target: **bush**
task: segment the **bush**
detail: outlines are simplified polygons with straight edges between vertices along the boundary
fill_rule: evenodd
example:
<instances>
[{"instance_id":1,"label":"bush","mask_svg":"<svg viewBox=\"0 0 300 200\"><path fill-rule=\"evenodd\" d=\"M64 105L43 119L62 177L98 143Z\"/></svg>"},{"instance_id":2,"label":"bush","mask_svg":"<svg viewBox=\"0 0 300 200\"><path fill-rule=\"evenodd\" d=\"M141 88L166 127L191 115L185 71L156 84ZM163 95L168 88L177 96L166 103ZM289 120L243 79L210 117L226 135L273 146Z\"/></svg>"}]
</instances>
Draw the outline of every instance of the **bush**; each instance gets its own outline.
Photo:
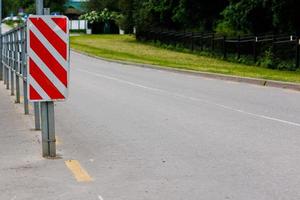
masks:
<instances>
[{"instance_id":1,"label":"bush","mask_svg":"<svg viewBox=\"0 0 300 200\"><path fill-rule=\"evenodd\" d=\"M270 68L271 69L275 69L277 68L277 64L275 60L274 55L272 48L269 48L269 49L265 51L263 56L259 61L260 65L264 67Z\"/></svg>"}]
</instances>

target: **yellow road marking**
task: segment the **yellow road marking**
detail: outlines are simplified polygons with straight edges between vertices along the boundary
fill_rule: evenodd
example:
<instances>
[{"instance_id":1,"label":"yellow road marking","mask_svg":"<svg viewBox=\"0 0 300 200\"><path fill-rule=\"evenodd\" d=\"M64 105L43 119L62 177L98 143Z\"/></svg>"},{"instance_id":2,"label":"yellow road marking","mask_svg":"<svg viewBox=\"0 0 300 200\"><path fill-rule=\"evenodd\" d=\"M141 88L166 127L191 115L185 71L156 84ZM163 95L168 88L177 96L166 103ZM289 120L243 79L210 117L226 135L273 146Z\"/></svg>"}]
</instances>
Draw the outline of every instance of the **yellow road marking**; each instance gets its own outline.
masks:
<instances>
[{"instance_id":1,"label":"yellow road marking","mask_svg":"<svg viewBox=\"0 0 300 200\"><path fill-rule=\"evenodd\" d=\"M57 145L61 145L62 143L62 142L59 137L56 136L56 143Z\"/></svg>"},{"instance_id":2,"label":"yellow road marking","mask_svg":"<svg viewBox=\"0 0 300 200\"><path fill-rule=\"evenodd\" d=\"M93 180L87 172L81 167L80 163L76 160L69 160L65 161L66 166L68 167L70 171L71 171L78 182L89 182L93 181Z\"/></svg>"}]
</instances>

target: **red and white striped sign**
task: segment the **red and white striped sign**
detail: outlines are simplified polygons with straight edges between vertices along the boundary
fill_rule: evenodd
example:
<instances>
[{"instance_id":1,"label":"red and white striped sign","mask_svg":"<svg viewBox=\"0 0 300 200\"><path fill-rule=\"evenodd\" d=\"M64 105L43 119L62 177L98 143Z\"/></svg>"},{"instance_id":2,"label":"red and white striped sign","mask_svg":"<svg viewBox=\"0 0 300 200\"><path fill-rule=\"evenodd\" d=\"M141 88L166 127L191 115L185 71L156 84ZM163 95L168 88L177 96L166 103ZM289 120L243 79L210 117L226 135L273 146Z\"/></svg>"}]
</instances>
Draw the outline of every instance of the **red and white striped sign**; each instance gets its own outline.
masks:
<instances>
[{"instance_id":1,"label":"red and white striped sign","mask_svg":"<svg viewBox=\"0 0 300 200\"><path fill-rule=\"evenodd\" d=\"M65 100L68 95L69 73L69 35L68 18L64 16L30 16L27 21L27 41L28 63L28 72L27 81L29 101L37 102L54 101Z\"/></svg>"}]
</instances>

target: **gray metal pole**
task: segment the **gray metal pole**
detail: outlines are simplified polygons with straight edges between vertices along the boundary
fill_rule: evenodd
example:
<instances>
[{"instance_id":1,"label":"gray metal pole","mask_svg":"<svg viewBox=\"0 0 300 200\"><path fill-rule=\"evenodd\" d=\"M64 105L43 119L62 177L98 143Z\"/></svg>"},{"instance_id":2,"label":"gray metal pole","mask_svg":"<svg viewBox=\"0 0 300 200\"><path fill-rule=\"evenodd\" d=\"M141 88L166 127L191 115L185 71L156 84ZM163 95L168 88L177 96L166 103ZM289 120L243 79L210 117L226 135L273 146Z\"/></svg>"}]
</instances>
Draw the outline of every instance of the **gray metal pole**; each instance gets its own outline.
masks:
<instances>
[{"instance_id":1,"label":"gray metal pole","mask_svg":"<svg viewBox=\"0 0 300 200\"><path fill-rule=\"evenodd\" d=\"M23 86L24 104L24 111L25 115L28 115L29 113L29 105L27 89L27 67L28 67L26 63L26 29L27 28L23 27L21 29L21 41L22 45L21 58L21 65L23 76Z\"/></svg>"},{"instance_id":2,"label":"gray metal pole","mask_svg":"<svg viewBox=\"0 0 300 200\"><path fill-rule=\"evenodd\" d=\"M56 155L56 146L55 131L55 127L54 106L54 102L42 102L41 105L41 114L42 134L42 142L43 156L46 157L55 157ZM43 15L44 10L43 1L44 0L36 0L36 5L37 11L36 9L38 15Z\"/></svg>"},{"instance_id":3,"label":"gray metal pole","mask_svg":"<svg viewBox=\"0 0 300 200\"><path fill-rule=\"evenodd\" d=\"M2 46L2 0L0 0L0 81L4 80L3 79L3 70L2 55L3 51Z\"/></svg>"},{"instance_id":4,"label":"gray metal pole","mask_svg":"<svg viewBox=\"0 0 300 200\"><path fill-rule=\"evenodd\" d=\"M35 130L41 130L41 121L40 108L40 104L39 102L35 102L34 104L34 108L35 122Z\"/></svg>"},{"instance_id":5,"label":"gray metal pole","mask_svg":"<svg viewBox=\"0 0 300 200\"><path fill-rule=\"evenodd\" d=\"M40 124L41 119L39 118L41 118L40 111L40 103L36 102L34 104L34 108L35 124L35 129L37 130L41 130L41 122ZM36 14L39 15L43 15L43 0L36 0Z\"/></svg>"},{"instance_id":6,"label":"gray metal pole","mask_svg":"<svg viewBox=\"0 0 300 200\"><path fill-rule=\"evenodd\" d=\"M43 0L36 0L36 14L39 15L43 15L43 8L44 10Z\"/></svg>"},{"instance_id":7,"label":"gray metal pole","mask_svg":"<svg viewBox=\"0 0 300 200\"><path fill-rule=\"evenodd\" d=\"M7 67L10 66L11 66L11 54L10 47L11 37L12 36L8 35L6 43L7 41L8 43L7 47L8 51L7 55L8 57L8 66L5 67L6 71L5 69L6 73L5 75L6 77L6 89L9 90L10 88L10 82L9 78L10 68Z\"/></svg>"},{"instance_id":8,"label":"gray metal pole","mask_svg":"<svg viewBox=\"0 0 300 200\"><path fill-rule=\"evenodd\" d=\"M15 69L15 74L16 90L16 98L15 103L20 103L20 77L19 75L21 74L20 65L20 56L19 51L20 53L19 44L20 38L19 36L21 29L17 29L19 30L15 32L15 57L15 63L14 61Z\"/></svg>"},{"instance_id":9,"label":"gray metal pole","mask_svg":"<svg viewBox=\"0 0 300 200\"><path fill-rule=\"evenodd\" d=\"M15 61L14 52L14 44L15 40L14 35L15 34L11 33L11 41L10 45L11 55L10 70L11 68L10 72L11 88L10 87L11 91L11 96L14 96L15 94L15 83L14 85L15 79L14 80L15 76L15 72L14 59Z\"/></svg>"},{"instance_id":10,"label":"gray metal pole","mask_svg":"<svg viewBox=\"0 0 300 200\"><path fill-rule=\"evenodd\" d=\"M43 156L46 157L55 157L56 155L56 145L55 130L55 126L54 107L54 102L43 102L41 103L42 117L42 142Z\"/></svg>"}]
</instances>

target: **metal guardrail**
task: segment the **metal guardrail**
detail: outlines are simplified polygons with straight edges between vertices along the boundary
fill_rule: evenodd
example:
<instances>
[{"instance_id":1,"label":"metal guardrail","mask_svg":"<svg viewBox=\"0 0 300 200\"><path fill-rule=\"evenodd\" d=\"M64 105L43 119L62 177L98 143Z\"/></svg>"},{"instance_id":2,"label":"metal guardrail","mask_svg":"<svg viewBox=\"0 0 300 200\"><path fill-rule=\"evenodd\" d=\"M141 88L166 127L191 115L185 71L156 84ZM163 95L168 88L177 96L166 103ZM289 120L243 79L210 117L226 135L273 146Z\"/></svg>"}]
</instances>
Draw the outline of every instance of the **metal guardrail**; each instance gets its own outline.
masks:
<instances>
[{"instance_id":1,"label":"metal guardrail","mask_svg":"<svg viewBox=\"0 0 300 200\"><path fill-rule=\"evenodd\" d=\"M29 115L29 104L27 98L27 84L26 79L27 75L26 48L26 41L27 37L26 30L26 26L21 26L3 34L2 37L2 56L3 76L4 84L6 85L6 89L11 89L11 95L16 95L16 103L21 103L21 95L23 93L24 109L24 113ZM24 91L21 93L21 87ZM23 83L21 86L21 82Z\"/></svg>"},{"instance_id":2,"label":"metal guardrail","mask_svg":"<svg viewBox=\"0 0 300 200\"><path fill-rule=\"evenodd\" d=\"M27 29L32 26L27 27L26 24L13 29L3 34L2 33L2 26L0 23L0 81L4 80L5 88L11 91L11 95L16 97L15 103L21 103L21 97L23 93L24 113L29 114L29 99L28 89L29 79L31 68L27 65L29 57L28 52L31 47L32 43L30 42ZM54 115L54 102L50 100L46 102L35 102L34 104L35 130L41 130L42 134L43 157L55 157L56 154ZM36 14L39 15L35 19L43 17L43 0L36 0ZM1 18L1 8L0 10L0 20ZM0 9L2 1L0 0ZM42 121L42 127L40 126ZM29 47L28 41L30 43ZM30 71L28 71L29 67Z\"/></svg>"},{"instance_id":3,"label":"metal guardrail","mask_svg":"<svg viewBox=\"0 0 300 200\"><path fill-rule=\"evenodd\" d=\"M15 103L21 103L21 99L23 100L24 108L24 114L29 115L29 107L27 85L27 30L26 25L24 25L13 29L1 35L2 49L2 63L0 71L2 72L2 78L7 89L11 91L11 95L16 97ZM40 108L39 103L34 103L35 125L36 130L40 130Z\"/></svg>"}]
</instances>

